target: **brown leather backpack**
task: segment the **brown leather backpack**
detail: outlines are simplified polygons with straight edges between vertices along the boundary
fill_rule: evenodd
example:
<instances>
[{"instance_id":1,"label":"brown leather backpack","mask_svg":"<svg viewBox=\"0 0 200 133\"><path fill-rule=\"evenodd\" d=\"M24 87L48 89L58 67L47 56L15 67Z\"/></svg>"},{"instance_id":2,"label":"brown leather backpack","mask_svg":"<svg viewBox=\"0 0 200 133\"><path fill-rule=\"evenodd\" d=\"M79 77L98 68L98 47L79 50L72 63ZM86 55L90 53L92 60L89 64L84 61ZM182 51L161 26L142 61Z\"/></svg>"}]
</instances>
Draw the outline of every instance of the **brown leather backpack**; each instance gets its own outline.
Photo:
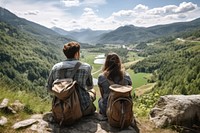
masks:
<instances>
[{"instance_id":1,"label":"brown leather backpack","mask_svg":"<svg viewBox=\"0 0 200 133\"><path fill-rule=\"evenodd\" d=\"M71 75L72 76L68 78L55 80L53 84L52 91L55 96L52 103L52 110L53 116L56 122L57 122L61 125L71 125L76 121L82 117L82 113L80 104L79 97L77 91L77 89L78 85L76 81L73 81L73 77L76 72L81 64L79 61L75 66L75 67ZM63 71L62 73L64 73Z\"/></svg>"},{"instance_id":2,"label":"brown leather backpack","mask_svg":"<svg viewBox=\"0 0 200 133\"><path fill-rule=\"evenodd\" d=\"M108 118L108 121L111 126L121 128L125 128L131 125L133 118L133 103L131 94L132 88L132 86L126 85L113 84L109 86L110 90L110 93L108 99L107 109L106 113Z\"/></svg>"}]
</instances>

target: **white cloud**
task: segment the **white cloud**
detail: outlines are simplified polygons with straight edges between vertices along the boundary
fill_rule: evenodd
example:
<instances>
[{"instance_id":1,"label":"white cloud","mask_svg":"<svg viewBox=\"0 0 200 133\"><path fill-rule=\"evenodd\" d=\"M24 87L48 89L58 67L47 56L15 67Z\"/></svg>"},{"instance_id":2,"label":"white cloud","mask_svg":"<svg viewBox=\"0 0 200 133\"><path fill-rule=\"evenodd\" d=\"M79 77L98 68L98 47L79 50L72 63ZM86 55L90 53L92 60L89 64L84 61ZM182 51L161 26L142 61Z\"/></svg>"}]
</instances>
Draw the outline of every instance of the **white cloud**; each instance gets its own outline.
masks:
<instances>
[{"instance_id":1,"label":"white cloud","mask_svg":"<svg viewBox=\"0 0 200 133\"><path fill-rule=\"evenodd\" d=\"M187 12L192 11L198 8L198 7L197 5L190 2L186 3L187 2L184 2L182 3L178 6L174 5L170 5L162 7L150 9L148 12L149 14L154 15L165 15L174 14L183 13Z\"/></svg>"},{"instance_id":2,"label":"white cloud","mask_svg":"<svg viewBox=\"0 0 200 133\"><path fill-rule=\"evenodd\" d=\"M200 12L200 8L195 4L191 2L184 2L177 6L175 5L169 5L161 7L153 8L149 8L148 6L140 4L137 5L130 10L122 10L113 12L111 15L105 18L98 16L98 13L102 13L101 9L97 8L98 5L106 4L106 0L60 0L59 2L54 0L48 1L30 1L33 3L24 2L24 0L19 0L15 1L9 1L9 4L4 3L5 7L20 17L25 18L31 21L44 25L49 28L55 26L68 30L78 29L85 28L90 28L96 30L115 29L120 26L128 24L132 24L136 26L141 26L146 27L161 24L165 24L174 22L185 21L191 20L199 17ZM75 11L75 13L71 11Z\"/></svg>"},{"instance_id":3,"label":"white cloud","mask_svg":"<svg viewBox=\"0 0 200 133\"><path fill-rule=\"evenodd\" d=\"M130 17L134 15L134 11L132 10L122 10L118 12L114 12L112 15L112 16L117 17L127 16Z\"/></svg>"},{"instance_id":4,"label":"white cloud","mask_svg":"<svg viewBox=\"0 0 200 133\"><path fill-rule=\"evenodd\" d=\"M77 7L75 6L79 7L77 6L82 6L97 7L99 5L101 5L106 4L106 0L81 0L83 1L75 0L60 0L61 3L64 3L64 6L67 7Z\"/></svg>"},{"instance_id":5,"label":"white cloud","mask_svg":"<svg viewBox=\"0 0 200 133\"><path fill-rule=\"evenodd\" d=\"M90 28L95 30L114 29L119 28L117 27L129 24L132 24L136 26L144 26L146 27L161 24L166 24L174 22L184 21L193 19L199 17L200 11L199 7L197 5L190 2L186 3L182 2L179 6L173 5L169 5L161 7L149 9L149 7L144 5L140 4L136 6L131 10L121 10L117 12L112 13L109 17L105 18L99 17L97 14L98 10L93 10L93 8L84 8L83 12L80 17L76 18L72 17L72 15L70 21L65 21L61 20L56 22L59 27L69 30L76 29L86 28Z\"/></svg>"},{"instance_id":6,"label":"white cloud","mask_svg":"<svg viewBox=\"0 0 200 133\"><path fill-rule=\"evenodd\" d=\"M83 0L83 2L81 2L85 5L92 6L90 5L95 6L106 4L106 0Z\"/></svg>"},{"instance_id":7,"label":"white cloud","mask_svg":"<svg viewBox=\"0 0 200 133\"><path fill-rule=\"evenodd\" d=\"M63 4L67 7L79 6L80 4L79 0L60 0L61 3L65 3Z\"/></svg>"},{"instance_id":8,"label":"white cloud","mask_svg":"<svg viewBox=\"0 0 200 133\"><path fill-rule=\"evenodd\" d=\"M144 26L146 27L161 24L165 24L182 21L185 21L193 19L198 18L200 13L200 9L197 5L192 3L192 2L184 2L179 5L180 6L172 5L168 5L166 6L149 9L147 6L140 4L134 7L133 10L123 10L116 12L113 13L111 19L112 17L112 21L115 21L123 25L124 24L132 24L136 26Z\"/></svg>"},{"instance_id":9,"label":"white cloud","mask_svg":"<svg viewBox=\"0 0 200 133\"><path fill-rule=\"evenodd\" d=\"M197 9L197 5L192 3L193 2L187 2L189 3L185 2L184 2L182 3L181 3L177 9L174 11L177 13L182 13L194 10L195 9Z\"/></svg>"},{"instance_id":10,"label":"white cloud","mask_svg":"<svg viewBox=\"0 0 200 133\"><path fill-rule=\"evenodd\" d=\"M148 10L148 6L147 6L140 4L138 5L133 9L136 11L140 12Z\"/></svg>"},{"instance_id":11,"label":"white cloud","mask_svg":"<svg viewBox=\"0 0 200 133\"><path fill-rule=\"evenodd\" d=\"M23 14L25 15L38 15L39 13L39 11L37 10L31 10L33 11L28 11Z\"/></svg>"}]
</instances>

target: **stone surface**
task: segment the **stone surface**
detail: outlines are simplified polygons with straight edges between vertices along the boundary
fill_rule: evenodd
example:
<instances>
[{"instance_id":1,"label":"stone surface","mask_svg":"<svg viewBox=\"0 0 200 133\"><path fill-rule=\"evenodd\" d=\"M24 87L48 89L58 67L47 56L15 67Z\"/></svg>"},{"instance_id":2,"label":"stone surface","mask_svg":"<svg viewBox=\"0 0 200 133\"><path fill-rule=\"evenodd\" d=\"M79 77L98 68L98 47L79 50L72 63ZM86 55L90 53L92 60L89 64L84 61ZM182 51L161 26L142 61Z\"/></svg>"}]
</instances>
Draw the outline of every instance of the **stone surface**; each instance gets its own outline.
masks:
<instances>
[{"instance_id":1,"label":"stone surface","mask_svg":"<svg viewBox=\"0 0 200 133\"><path fill-rule=\"evenodd\" d=\"M58 124L54 123L49 123L49 127L51 128L53 132L70 133L103 133L111 132L120 133L136 133L135 129L132 127L130 127L126 129L121 130L116 128L111 127L108 123L108 122L103 119L101 119L101 115L97 113L94 113L96 114L90 116L84 117L79 121L73 125L68 127L60 127ZM50 116L49 113L48 115Z\"/></svg>"},{"instance_id":2,"label":"stone surface","mask_svg":"<svg viewBox=\"0 0 200 133\"><path fill-rule=\"evenodd\" d=\"M29 119L21 121L20 121L14 124L13 127L15 129L23 128L31 125L37 122L37 120L35 119Z\"/></svg>"},{"instance_id":3,"label":"stone surface","mask_svg":"<svg viewBox=\"0 0 200 133\"><path fill-rule=\"evenodd\" d=\"M1 103L0 105L0 109L4 108L8 106L9 99L5 98L4 98Z\"/></svg>"},{"instance_id":4,"label":"stone surface","mask_svg":"<svg viewBox=\"0 0 200 133\"><path fill-rule=\"evenodd\" d=\"M3 116L1 116L0 121L0 125L2 126L6 124L7 122L7 118Z\"/></svg>"},{"instance_id":5,"label":"stone surface","mask_svg":"<svg viewBox=\"0 0 200 133\"><path fill-rule=\"evenodd\" d=\"M19 100L15 100L14 103L11 104L11 108L17 112L18 112L23 110L25 105L20 102Z\"/></svg>"},{"instance_id":6,"label":"stone surface","mask_svg":"<svg viewBox=\"0 0 200 133\"><path fill-rule=\"evenodd\" d=\"M6 98L5 97L0 105L0 110L6 113L11 113L15 114L16 112L14 109L9 106L8 107L9 99Z\"/></svg>"},{"instance_id":7,"label":"stone surface","mask_svg":"<svg viewBox=\"0 0 200 133\"><path fill-rule=\"evenodd\" d=\"M150 111L150 120L154 122L157 128L158 127L162 127L160 128L166 127L172 125L176 125L184 127L192 128L195 125L200 126L200 95L169 95L165 96L161 96L155 107Z\"/></svg>"},{"instance_id":8,"label":"stone surface","mask_svg":"<svg viewBox=\"0 0 200 133\"><path fill-rule=\"evenodd\" d=\"M13 124L12 128L17 131L17 129L21 129L22 128L26 130L26 132L30 132L47 133L109 133L136 133L135 129L131 126L125 129L121 130L110 126L105 118L98 113L94 113L94 115L89 116L81 118L81 119L71 126L65 127L67 126L60 127L54 120L51 112L47 112L43 114L35 114L33 115L28 119L17 122ZM0 111L2 111L7 114L10 113L16 113L24 110L24 105L19 100L15 100L15 102L9 105L9 99L6 98L1 102L0 107ZM6 124L9 120L9 118L7 121L7 118L2 116L0 119L0 125L2 126Z\"/></svg>"},{"instance_id":9,"label":"stone surface","mask_svg":"<svg viewBox=\"0 0 200 133\"><path fill-rule=\"evenodd\" d=\"M14 124L13 128L16 129L24 127L27 127L27 130L32 131L34 131L40 133L109 133L136 133L135 129L132 127L131 126L126 129L121 130L116 128L110 127L110 126L106 120L102 119L100 114L96 113L93 115L81 118L80 120L71 126L66 127L66 126L61 127L56 123L53 121L52 117L52 113L48 112L49 113L41 114L36 114L32 116L30 117L32 118Z\"/></svg>"}]
</instances>

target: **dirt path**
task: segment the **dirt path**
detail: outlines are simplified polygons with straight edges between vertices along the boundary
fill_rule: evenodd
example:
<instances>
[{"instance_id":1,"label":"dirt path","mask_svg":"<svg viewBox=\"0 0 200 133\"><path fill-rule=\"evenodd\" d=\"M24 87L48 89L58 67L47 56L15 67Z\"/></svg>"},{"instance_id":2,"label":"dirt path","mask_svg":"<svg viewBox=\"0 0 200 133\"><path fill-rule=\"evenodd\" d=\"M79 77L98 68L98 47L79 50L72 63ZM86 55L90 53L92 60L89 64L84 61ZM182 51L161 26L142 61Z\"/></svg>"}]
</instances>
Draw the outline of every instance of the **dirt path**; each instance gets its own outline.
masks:
<instances>
[{"instance_id":1,"label":"dirt path","mask_svg":"<svg viewBox=\"0 0 200 133\"><path fill-rule=\"evenodd\" d=\"M154 87L156 83L149 83L147 84L146 84L135 89L135 92L137 96L139 96L149 91Z\"/></svg>"},{"instance_id":2,"label":"dirt path","mask_svg":"<svg viewBox=\"0 0 200 133\"><path fill-rule=\"evenodd\" d=\"M93 75L103 70L102 69L101 67L100 69L95 72L92 73L92 75Z\"/></svg>"}]
</instances>

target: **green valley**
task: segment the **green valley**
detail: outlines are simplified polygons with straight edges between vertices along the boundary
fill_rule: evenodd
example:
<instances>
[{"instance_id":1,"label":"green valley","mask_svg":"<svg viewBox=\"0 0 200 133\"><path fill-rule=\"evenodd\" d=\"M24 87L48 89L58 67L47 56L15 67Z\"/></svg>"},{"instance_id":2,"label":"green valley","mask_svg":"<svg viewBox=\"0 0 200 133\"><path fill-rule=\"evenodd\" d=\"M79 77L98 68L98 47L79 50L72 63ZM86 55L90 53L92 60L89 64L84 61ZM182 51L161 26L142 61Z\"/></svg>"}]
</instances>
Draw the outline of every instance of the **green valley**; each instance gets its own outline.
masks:
<instances>
[{"instance_id":1,"label":"green valley","mask_svg":"<svg viewBox=\"0 0 200 133\"><path fill-rule=\"evenodd\" d=\"M172 94L172 95L179 94L187 95L200 94L200 38L199 19L191 22L185 23L186 26L179 32L179 24L173 24L169 25L152 27L144 30L133 26L128 26L122 27L101 37L104 37L100 43L94 44L81 43L81 61L89 63L92 67L92 73L95 81L101 72L102 64L93 63L98 55L105 55L109 52L116 52L121 58L126 71L130 74L133 84L134 111L136 116L142 121L146 120L150 110L155 104L160 96ZM32 22L19 18L8 11L6 9L0 8L0 77L0 89L2 92L0 98L1 102L4 98L8 98L12 101L17 99L25 103L26 110L16 118L24 118L33 113L42 113L50 110L52 97L47 92L45 86L50 70L54 64L65 59L62 50L63 44L73 40L57 33L52 30ZM126 43L122 42L114 43L109 43L109 41L115 42L120 34L125 34L125 38L132 38ZM97 92L97 98L95 102L96 106L100 95L98 86L95 84L94 88ZM146 38L142 38L137 34L144 34ZM168 29L170 26L177 27L176 31L172 28ZM124 30L130 32L130 34L123 33ZM132 29L138 31L134 34ZM162 32L166 31L166 32L162 37ZM0 127L0 133L4 128ZM8 116L13 119L14 119L14 116ZM137 35L137 39L133 37ZM108 44L105 40L109 40ZM140 41L136 40L140 38Z\"/></svg>"}]
</instances>

